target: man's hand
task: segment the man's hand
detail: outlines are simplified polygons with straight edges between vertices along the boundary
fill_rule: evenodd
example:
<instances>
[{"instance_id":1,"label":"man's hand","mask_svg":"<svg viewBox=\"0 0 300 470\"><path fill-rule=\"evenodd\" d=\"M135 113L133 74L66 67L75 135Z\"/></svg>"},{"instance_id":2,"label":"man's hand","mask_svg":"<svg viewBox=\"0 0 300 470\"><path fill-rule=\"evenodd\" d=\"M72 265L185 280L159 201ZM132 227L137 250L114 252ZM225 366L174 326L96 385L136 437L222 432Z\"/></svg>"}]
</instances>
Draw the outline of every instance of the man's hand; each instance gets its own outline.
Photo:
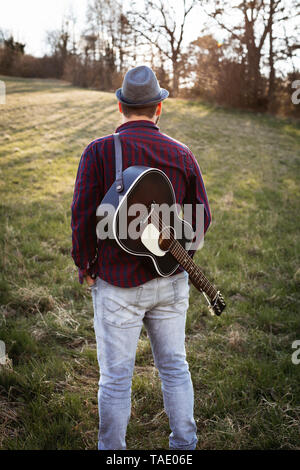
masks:
<instances>
[{"instance_id":1,"label":"man's hand","mask_svg":"<svg viewBox=\"0 0 300 470\"><path fill-rule=\"evenodd\" d=\"M84 278L86 281L89 287L90 287L95 284L96 280L92 278L88 275L84 276Z\"/></svg>"}]
</instances>

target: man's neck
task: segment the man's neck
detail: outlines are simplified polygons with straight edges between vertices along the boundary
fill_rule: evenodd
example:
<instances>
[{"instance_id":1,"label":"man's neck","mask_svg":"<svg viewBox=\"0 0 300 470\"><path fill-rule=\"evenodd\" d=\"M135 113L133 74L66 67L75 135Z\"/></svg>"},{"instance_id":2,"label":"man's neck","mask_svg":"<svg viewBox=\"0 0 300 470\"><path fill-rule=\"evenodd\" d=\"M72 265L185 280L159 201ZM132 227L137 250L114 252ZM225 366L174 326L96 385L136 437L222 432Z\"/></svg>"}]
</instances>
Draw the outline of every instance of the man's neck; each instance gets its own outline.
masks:
<instances>
[{"instance_id":1,"label":"man's neck","mask_svg":"<svg viewBox=\"0 0 300 470\"><path fill-rule=\"evenodd\" d=\"M146 116L137 115L139 116L137 116L133 115L128 118L127 117L123 115L122 119L122 123L124 124L128 122L141 120L145 120L150 121L154 123L155 123L155 120L150 118Z\"/></svg>"}]
</instances>

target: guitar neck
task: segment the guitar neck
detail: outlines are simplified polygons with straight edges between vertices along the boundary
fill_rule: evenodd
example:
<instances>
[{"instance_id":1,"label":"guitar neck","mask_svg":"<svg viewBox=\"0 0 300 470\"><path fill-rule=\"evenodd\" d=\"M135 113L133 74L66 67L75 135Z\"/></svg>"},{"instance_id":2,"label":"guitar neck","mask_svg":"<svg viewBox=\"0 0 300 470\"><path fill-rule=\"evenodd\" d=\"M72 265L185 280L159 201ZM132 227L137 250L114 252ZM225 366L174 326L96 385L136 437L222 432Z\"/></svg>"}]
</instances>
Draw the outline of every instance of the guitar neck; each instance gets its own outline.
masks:
<instances>
[{"instance_id":1,"label":"guitar neck","mask_svg":"<svg viewBox=\"0 0 300 470\"><path fill-rule=\"evenodd\" d=\"M173 240L171 247L170 245L169 251L183 268L188 272L190 279L192 283L198 290L206 293L212 302L218 294L218 292L215 288L205 276L200 269L194 262L187 252L177 240Z\"/></svg>"}]
</instances>

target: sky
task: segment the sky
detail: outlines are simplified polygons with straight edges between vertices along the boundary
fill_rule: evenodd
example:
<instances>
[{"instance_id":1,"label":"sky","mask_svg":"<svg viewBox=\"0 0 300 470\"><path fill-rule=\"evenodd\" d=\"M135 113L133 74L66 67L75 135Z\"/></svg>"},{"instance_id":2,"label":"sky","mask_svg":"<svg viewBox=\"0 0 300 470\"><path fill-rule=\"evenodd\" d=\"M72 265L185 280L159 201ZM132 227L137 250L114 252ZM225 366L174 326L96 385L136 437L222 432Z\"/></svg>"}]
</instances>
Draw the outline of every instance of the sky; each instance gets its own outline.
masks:
<instances>
[{"instance_id":1,"label":"sky","mask_svg":"<svg viewBox=\"0 0 300 470\"><path fill-rule=\"evenodd\" d=\"M37 56L42 56L50 51L46 41L47 32L61 28L63 18L72 13L76 18L76 30L80 33L86 26L86 15L87 5L89 0L0 0L0 29L13 34L14 39L25 44L25 53ZM185 40L187 44L201 35L201 26L203 26L203 14L196 8L188 17L185 32ZM213 23L211 30L217 40L222 43L227 34L223 32ZM180 13L180 9L177 5L182 5L182 0L172 0L177 7L176 12ZM229 22L234 21L231 10ZM130 4L130 0L123 0L124 4ZM294 62L300 65L300 58ZM280 67L287 66L287 64L280 64Z\"/></svg>"},{"instance_id":2,"label":"sky","mask_svg":"<svg viewBox=\"0 0 300 470\"><path fill-rule=\"evenodd\" d=\"M86 12L88 0L0 0L0 28L11 32L16 40L26 44L25 52L37 56L41 56L47 51L46 32L51 30L60 29L62 22L62 18L67 15L72 11L77 18L76 29L79 31L85 27ZM189 41L196 39L199 34L199 15L194 11L188 18L188 26L186 29L186 40ZM173 0L175 4L179 0Z\"/></svg>"},{"instance_id":3,"label":"sky","mask_svg":"<svg viewBox=\"0 0 300 470\"><path fill-rule=\"evenodd\" d=\"M60 29L62 22L62 18L72 10L76 16L78 28L81 29L80 26L84 27L86 12L87 0L0 0L0 28L12 32L15 39L26 44L26 53L38 56L42 56L46 51L47 47L46 40L46 31Z\"/></svg>"}]
</instances>

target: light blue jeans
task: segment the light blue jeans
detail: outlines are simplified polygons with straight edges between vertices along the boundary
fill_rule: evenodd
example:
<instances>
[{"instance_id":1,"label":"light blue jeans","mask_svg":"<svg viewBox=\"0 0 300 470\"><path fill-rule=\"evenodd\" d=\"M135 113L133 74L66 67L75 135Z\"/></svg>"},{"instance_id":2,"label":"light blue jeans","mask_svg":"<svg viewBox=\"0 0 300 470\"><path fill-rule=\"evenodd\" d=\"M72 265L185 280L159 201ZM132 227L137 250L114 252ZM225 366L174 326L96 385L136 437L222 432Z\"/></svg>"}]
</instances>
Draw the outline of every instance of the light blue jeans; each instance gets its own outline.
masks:
<instances>
[{"instance_id":1,"label":"light blue jeans","mask_svg":"<svg viewBox=\"0 0 300 470\"><path fill-rule=\"evenodd\" d=\"M97 354L100 370L100 376L98 396L99 412L99 433L98 450L126 449L126 432L131 410L131 384L138 341L143 323L149 337L155 364L158 369L161 380L165 411L168 415L171 432L169 439L170 449L194 450L197 442L196 427L193 415L194 402L193 387L186 357L185 344L185 325L189 294L188 276L186 271L166 278L157 278L136 287L124 288L114 286L99 278L91 288L94 311L94 324L97 346Z\"/></svg>"}]
</instances>

